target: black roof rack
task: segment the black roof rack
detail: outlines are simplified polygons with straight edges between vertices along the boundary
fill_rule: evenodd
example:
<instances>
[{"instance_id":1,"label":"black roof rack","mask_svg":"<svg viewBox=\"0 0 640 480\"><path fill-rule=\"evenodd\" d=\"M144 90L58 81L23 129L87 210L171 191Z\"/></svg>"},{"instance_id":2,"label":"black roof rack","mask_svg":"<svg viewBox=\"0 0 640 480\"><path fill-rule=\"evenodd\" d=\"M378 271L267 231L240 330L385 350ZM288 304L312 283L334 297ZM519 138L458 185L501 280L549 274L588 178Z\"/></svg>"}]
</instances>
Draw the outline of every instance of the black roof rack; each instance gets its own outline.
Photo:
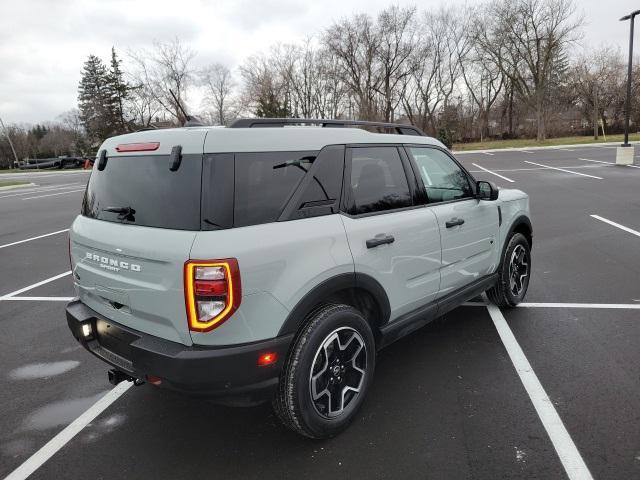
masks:
<instances>
[{"instance_id":1,"label":"black roof rack","mask_svg":"<svg viewBox=\"0 0 640 480\"><path fill-rule=\"evenodd\" d=\"M323 127L340 127L361 126L376 127L394 130L397 134L408 135L427 136L422 130L412 125L380 122L353 120L308 119L294 118L243 118L235 121L229 128L283 127L286 125L301 125L308 124L319 125Z\"/></svg>"}]
</instances>

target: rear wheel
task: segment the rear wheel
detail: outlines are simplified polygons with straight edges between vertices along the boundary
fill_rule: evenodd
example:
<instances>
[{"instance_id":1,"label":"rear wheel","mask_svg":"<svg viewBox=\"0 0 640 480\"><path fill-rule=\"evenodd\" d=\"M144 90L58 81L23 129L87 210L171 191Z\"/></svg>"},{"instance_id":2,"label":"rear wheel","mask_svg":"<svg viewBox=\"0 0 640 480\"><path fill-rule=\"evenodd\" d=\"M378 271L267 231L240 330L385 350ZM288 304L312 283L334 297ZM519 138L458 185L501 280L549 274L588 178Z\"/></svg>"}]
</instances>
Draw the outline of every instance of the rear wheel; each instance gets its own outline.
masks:
<instances>
[{"instance_id":1,"label":"rear wheel","mask_svg":"<svg viewBox=\"0 0 640 480\"><path fill-rule=\"evenodd\" d=\"M347 305L328 305L322 307L311 316L296 339L280 380L278 392L274 401L274 409L285 425L303 435L313 438L327 438L335 435L348 426L355 416L364 399L372 378L375 365L375 343L370 327L359 311Z\"/></svg>"},{"instance_id":2,"label":"rear wheel","mask_svg":"<svg viewBox=\"0 0 640 480\"><path fill-rule=\"evenodd\" d=\"M498 270L498 280L495 286L490 289L486 292L489 299L495 304L500 307L507 308L514 307L524 299L528 288L531 271L531 256L529 244L525 236L519 233L515 233L509 240L507 247Z\"/></svg>"}]
</instances>

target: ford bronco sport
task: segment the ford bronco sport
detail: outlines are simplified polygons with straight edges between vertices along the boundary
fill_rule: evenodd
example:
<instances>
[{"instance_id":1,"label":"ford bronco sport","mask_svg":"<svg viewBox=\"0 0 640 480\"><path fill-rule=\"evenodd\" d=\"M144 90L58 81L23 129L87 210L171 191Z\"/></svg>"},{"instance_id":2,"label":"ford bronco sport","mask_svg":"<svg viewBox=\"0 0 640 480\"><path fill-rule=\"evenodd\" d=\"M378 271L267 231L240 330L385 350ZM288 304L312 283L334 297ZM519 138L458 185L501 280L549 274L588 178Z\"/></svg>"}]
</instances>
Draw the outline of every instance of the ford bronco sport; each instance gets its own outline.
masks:
<instances>
[{"instance_id":1,"label":"ford bronco sport","mask_svg":"<svg viewBox=\"0 0 640 480\"><path fill-rule=\"evenodd\" d=\"M237 121L231 128L193 127L139 132L107 139L101 147L88 183L80 214L70 229L70 255L77 298L67 306L67 322L74 336L86 349L110 365L109 380L143 382L233 403L272 399L278 417L293 430L313 438L331 437L350 424L372 383L377 350L484 292L500 307L514 307L524 298L530 278L532 233L527 195L517 190L498 189L490 182L476 181L443 145L412 126L352 121L257 119Z\"/></svg>"}]
</instances>

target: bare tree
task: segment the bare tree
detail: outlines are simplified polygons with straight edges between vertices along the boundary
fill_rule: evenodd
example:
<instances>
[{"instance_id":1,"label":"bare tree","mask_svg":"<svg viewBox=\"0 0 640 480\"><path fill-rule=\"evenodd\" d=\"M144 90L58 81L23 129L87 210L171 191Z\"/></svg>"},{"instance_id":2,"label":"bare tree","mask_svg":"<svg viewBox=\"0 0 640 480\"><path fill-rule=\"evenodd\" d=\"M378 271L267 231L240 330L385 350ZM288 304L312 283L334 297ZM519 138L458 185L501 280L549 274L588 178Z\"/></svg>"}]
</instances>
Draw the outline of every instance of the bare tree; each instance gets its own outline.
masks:
<instances>
[{"instance_id":1,"label":"bare tree","mask_svg":"<svg viewBox=\"0 0 640 480\"><path fill-rule=\"evenodd\" d=\"M594 138L598 140L598 126L601 120L605 129L607 124L607 110L612 117L622 113L625 93L625 71L624 62L619 51L606 47L589 54L583 55L575 60L569 71L569 82L570 90L573 94L576 102L583 110L586 117L591 117L594 133Z\"/></svg>"},{"instance_id":2,"label":"bare tree","mask_svg":"<svg viewBox=\"0 0 640 480\"><path fill-rule=\"evenodd\" d=\"M465 48L459 44L465 40L456 24L457 20L451 8L443 8L438 11L425 13L418 26L417 46L412 54L410 74L403 83L402 90L402 103L406 114L413 123L433 134L437 133L439 126L438 114L447 109L450 99L455 91L460 73L459 58L458 51Z\"/></svg>"},{"instance_id":3,"label":"bare tree","mask_svg":"<svg viewBox=\"0 0 640 480\"><path fill-rule=\"evenodd\" d=\"M283 79L279 68L271 59L263 55L255 55L250 57L241 65L240 70L243 81L242 104L259 117L286 117L290 115L290 92L289 87Z\"/></svg>"},{"instance_id":4,"label":"bare tree","mask_svg":"<svg viewBox=\"0 0 640 480\"><path fill-rule=\"evenodd\" d=\"M127 100L125 106L129 116L133 119L134 124L144 127L148 127L163 109L162 105L158 102L156 96L148 85L140 83L133 87Z\"/></svg>"},{"instance_id":5,"label":"bare tree","mask_svg":"<svg viewBox=\"0 0 640 480\"><path fill-rule=\"evenodd\" d=\"M230 69L226 66L218 62L207 67L200 74L202 83L205 88L205 103L212 107L215 113L215 123L219 125L224 125L230 120L233 115L231 109L231 97L235 83Z\"/></svg>"},{"instance_id":6,"label":"bare tree","mask_svg":"<svg viewBox=\"0 0 640 480\"><path fill-rule=\"evenodd\" d=\"M313 38L308 38L303 45L278 45L270 53L269 62L276 67L278 76L282 83L282 90L289 99L290 103L291 114L296 117L311 118L337 118L343 113L344 101L346 90L345 85L338 70L338 64L335 59L326 48L316 46Z\"/></svg>"},{"instance_id":7,"label":"bare tree","mask_svg":"<svg viewBox=\"0 0 640 480\"><path fill-rule=\"evenodd\" d=\"M73 145L73 149L75 149L76 153L85 153L87 149L88 145L86 145L86 133L81 122L80 113L78 109L71 109L71 110L64 112L57 117L63 129L72 137Z\"/></svg>"},{"instance_id":8,"label":"bare tree","mask_svg":"<svg viewBox=\"0 0 640 480\"><path fill-rule=\"evenodd\" d=\"M400 86L415 68L412 62L414 51L417 47L416 38L415 8L402 8L393 6L379 13L378 19L379 41L380 45L377 51L377 58L379 65L380 82L377 91L382 97L382 116L385 121L393 121L396 108L400 101Z\"/></svg>"},{"instance_id":9,"label":"bare tree","mask_svg":"<svg viewBox=\"0 0 640 480\"><path fill-rule=\"evenodd\" d=\"M442 100L438 93L436 82L439 66L439 57L434 47L434 39L426 33L420 37L420 46L414 51L413 60L415 67L404 80L401 92L401 99L404 110L411 123L428 132L434 133L436 129L436 112Z\"/></svg>"},{"instance_id":10,"label":"bare tree","mask_svg":"<svg viewBox=\"0 0 640 480\"><path fill-rule=\"evenodd\" d=\"M545 118L549 86L560 64L566 60L567 47L579 38L579 30L583 22L582 17L577 16L573 0L498 0L488 5L485 20L491 23L479 38L480 46L505 75L509 77L516 91L536 111L537 139L542 140L546 137Z\"/></svg>"},{"instance_id":11,"label":"bare tree","mask_svg":"<svg viewBox=\"0 0 640 480\"><path fill-rule=\"evenodd\" d=\"M356 101L360 118L367 120L376 120L379 116L376 100L382 84L379 68L378 57L380 46L379 30L370 16L364 14L360 14L349 18L344 18L327 29L323 37L323 41L330 53L336 57L342 77Z\"/></svg>"},{"instance_id":12,"label":"bare tree","mask_svg":"<svg viewBox=\"0 0 640 480\"><path fill-rule=\"evenodd\" d=\"M486 36L486 23L478 9L470 9L465 11L459 23L462 27L462 34L466 37L466 41L458 42L458 61L461 73L468 95L469 99L477 111L480 141L484 140L489 134L489 118L491 110L499 96L505 82L505 76L501 70L481 46L477 39Z\"/></svg>"},{"instance_id":13,"label":"bare tree","mask_svg":"<svg viewBox=\"0 0 640 480\"><path fill-rule=\"evenodd\" d=\"M144 87L144 92L175 118L178 123L184 123L185 119L183 114L171 95L170 90L174 92L181 104L186 100L188 88L194 80L194 72L191 65L195 52L185 45L177 37L166 43L154 41L152 51L142 49L135 52L129 52L129 56L136 68L134 75L137 87Z\"/></svg>"}]
</instances>

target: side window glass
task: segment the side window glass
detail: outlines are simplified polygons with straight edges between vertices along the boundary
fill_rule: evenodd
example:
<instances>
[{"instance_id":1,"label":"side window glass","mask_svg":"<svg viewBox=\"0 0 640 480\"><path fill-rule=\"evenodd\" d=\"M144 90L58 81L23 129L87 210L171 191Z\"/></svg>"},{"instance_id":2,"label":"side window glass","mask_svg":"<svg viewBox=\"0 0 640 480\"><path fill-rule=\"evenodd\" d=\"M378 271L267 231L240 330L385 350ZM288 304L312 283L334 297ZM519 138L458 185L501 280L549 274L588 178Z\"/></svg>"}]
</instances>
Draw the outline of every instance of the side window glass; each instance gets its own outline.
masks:
<instances>
[{"instance_id":1,"label":"side window glass","mask_svg":"<svg viewBox=\"0 0 640 480\"><path fill-rule=\"evenodd\" d=\"M277 220L289 199L300 183L315 158L316 152L263 152L261 153L237 153L235 157L234 226L238 227L273 222Z\"/></svg>"},{"instance_id":2,"label":"side window glass","mask_svg":"<svg viewBox=\"0 0 640 480\"><path fill-rule=\"evenodd\" d=\"M369 148L353 148L351 163L351 187L353 195L353 214L376 212L411 206L412 200L406 176L401 159L396 147L373 147Z\"/></svg>"},{"instance_id":3,"label":"side window glass","mask_svg":"<svg viewBox=\"0 0 640 480\"><path fill-rule=\"evenodd\" d=\"M427 195L430 203L440 202L472 197L473 193L466 173L446 154L438 149L425 147L408 147L415 161L426 189Z\"/></svg>"}]
</instances>

